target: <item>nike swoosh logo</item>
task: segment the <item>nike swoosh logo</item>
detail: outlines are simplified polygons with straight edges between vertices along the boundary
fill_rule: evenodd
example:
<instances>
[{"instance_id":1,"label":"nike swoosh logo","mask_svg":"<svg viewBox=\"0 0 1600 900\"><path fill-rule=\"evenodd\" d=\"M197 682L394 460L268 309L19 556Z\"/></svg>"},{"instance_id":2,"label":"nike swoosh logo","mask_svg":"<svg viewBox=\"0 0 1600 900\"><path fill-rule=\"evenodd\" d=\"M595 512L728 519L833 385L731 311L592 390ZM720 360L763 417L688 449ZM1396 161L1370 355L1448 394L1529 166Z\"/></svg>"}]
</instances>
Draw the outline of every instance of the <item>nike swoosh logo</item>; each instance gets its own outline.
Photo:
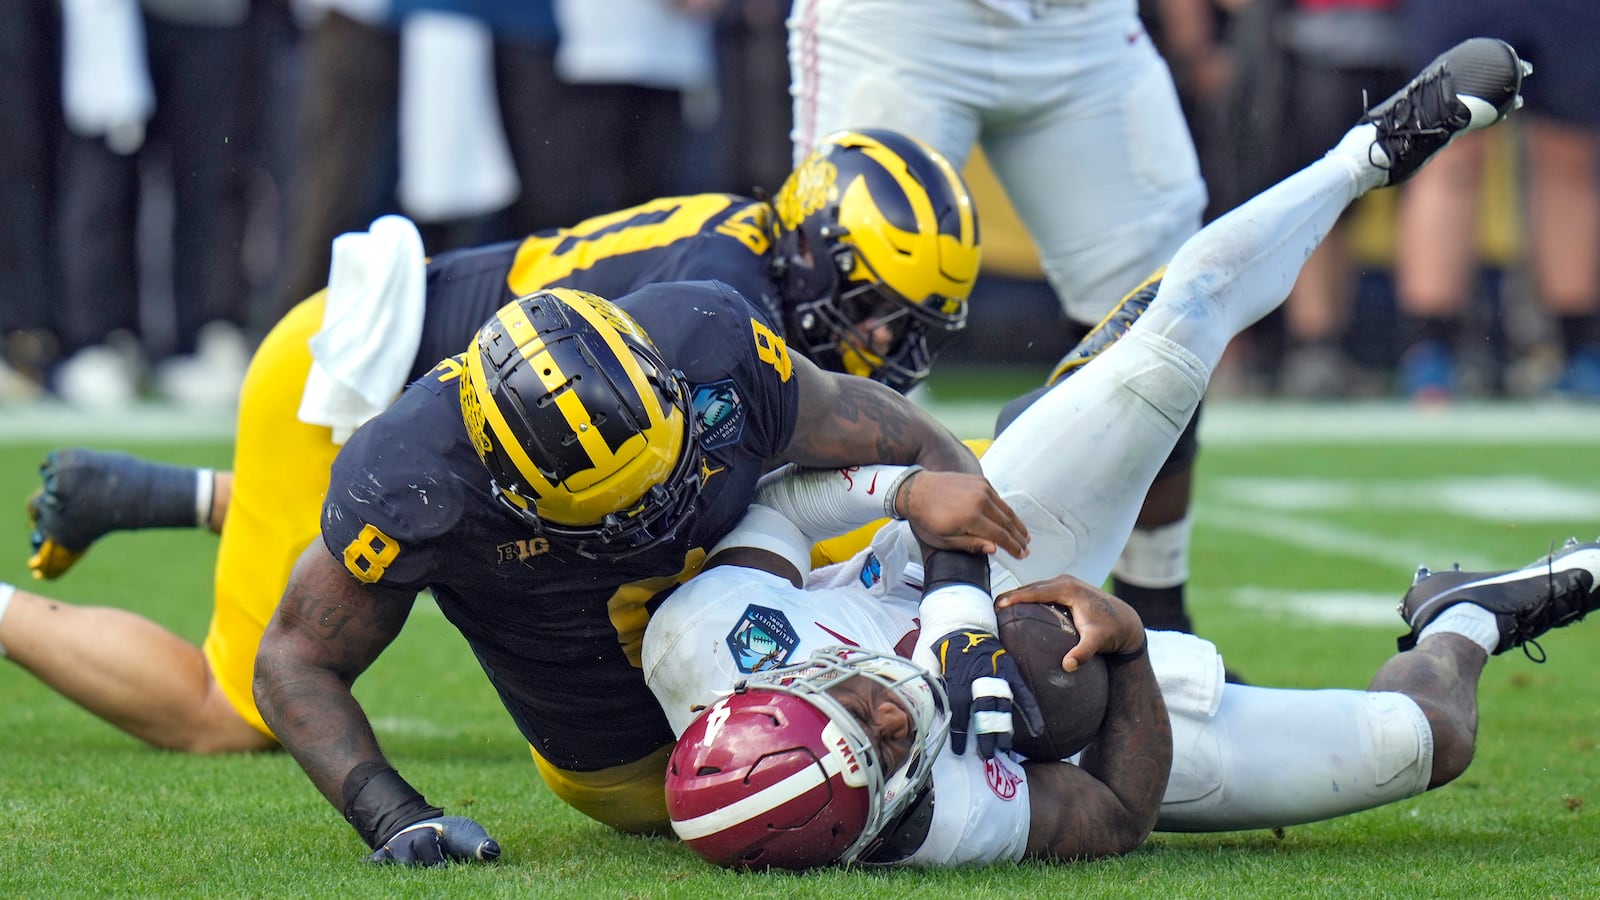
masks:
<instances>
[{"instance_id":1,"label":"nike swoosh logo","mask_svg":"<svg viewBox=\"0 0 1600 900\"><path fill-rule=\"evenodd\" d=\"M878 473L874 472L871 484L865 493L869 496L874 494L878 477Z\"/></svg>"},{"instance_id":2,"label":"nike swoosh logo","mask_svg":"<svg viewBox=\"0 0 1600 900\"><path fill-rule=\"evenodd\" d=\"M842 635L819 622L812 623L839 641L853 647L860 646L858 642Z\"/></svg>"},{"instance_id":3,"label":"nike swoosh logo","mask_svg":"<svg viewBox=\"0 0 1600 900\"><path fill-rule=\"evenodd\" d=\"M1470 123L1467 130L1474 130L1485 127L1496 122L1500 115L1493 104L1481 98L1467 95L1457 94L1457 99L1468 109L1470 116Z\"/></svg>"}]
</instances>

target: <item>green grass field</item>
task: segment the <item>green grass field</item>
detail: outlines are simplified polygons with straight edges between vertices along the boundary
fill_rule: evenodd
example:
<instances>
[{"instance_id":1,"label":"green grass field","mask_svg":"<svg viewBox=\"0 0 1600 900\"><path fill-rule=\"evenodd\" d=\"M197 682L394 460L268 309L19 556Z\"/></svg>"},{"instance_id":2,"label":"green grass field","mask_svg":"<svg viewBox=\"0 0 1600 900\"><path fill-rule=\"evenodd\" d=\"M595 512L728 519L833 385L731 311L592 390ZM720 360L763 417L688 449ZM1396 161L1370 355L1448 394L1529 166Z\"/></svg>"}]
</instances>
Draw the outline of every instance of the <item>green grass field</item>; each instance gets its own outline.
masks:
<instances>
[{"instance_id":1,"label":"green grass field","mask_svg":"<svg viewBox=\"0 0 1600 900\"><path fill-rule=\"evenodd\" d=\"M1582 622L1543 640L1550 662L1537 666L1517 652L1492 660L1482 685L1479 757L1464 778L1440 791L1346 819L1274 832L1160 836L1126 858L1066 868L1037 865L937 872L832 872L809 875L734 875L712 869L671 841L619 837L559 805L539 782L525 746L455 631L424 600L401 638L356 687L392 760L433 802L483 821L506 849L500 864L424 871L364 866L362 843L283 753L203 759L150 750L51 693L14 665L0 665L0 808L9 834L0 844L0 895L310 896L367 897L419 896L786 897L845 894L874 897L1013 896L1600 897L1600 621ZM1401 629L1392 609L1417 563L1519 566L1570 534L1592 539L1600 529L1600 471L1594 463L1600 418L1490 410L1418 421L1405 410L1354 407L1328 413L1219 406L1209 412L1200 471L1192 604L1198 628L1222 647L1231 667L1260 685L1360 687L1391 650ZM68 602L112 604L145 614L198 643L209 619L213 537L198 532L126 534L100 544L71 574L43 590ZM65 442L127 447L167 460L226 466L229 446L216 438L138 441L97 423L87 430L26 429L0 409L0 512L0 579L26 586L26 526L20 510L44 451ZM950 420L975 433L984 417L968 407L949 407Z\"/></svg>"}]
</instances>

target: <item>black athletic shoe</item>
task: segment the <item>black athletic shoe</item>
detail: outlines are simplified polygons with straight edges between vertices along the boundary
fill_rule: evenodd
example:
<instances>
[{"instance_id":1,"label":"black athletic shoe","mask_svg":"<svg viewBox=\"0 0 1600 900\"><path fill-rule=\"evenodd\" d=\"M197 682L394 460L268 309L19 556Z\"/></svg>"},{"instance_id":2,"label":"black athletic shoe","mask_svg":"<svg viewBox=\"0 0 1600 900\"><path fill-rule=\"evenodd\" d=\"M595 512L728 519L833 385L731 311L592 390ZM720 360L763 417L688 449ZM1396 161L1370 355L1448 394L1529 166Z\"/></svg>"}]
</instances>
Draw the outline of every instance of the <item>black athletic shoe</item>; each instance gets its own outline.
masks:
<instances>
[{"instance_id":1,"label":"black athletic shoe","mask_svg":"<svg viewBox=\"0 0 1600 900\"><path fill-rule=\"evenodd\" d=\"M1422 629L1449 607L1459 603L1471 603L1494 612L1501 636L1495 654L1529 643L1540 653L1525 651L1531 660L1543 661L1543 651L1534 640L1548 631L1575 622L1600 606L1600 578L1600 542L1579 543L1573 538L1559 551L1519 569L1502 572L1464 572L1457 570L1434 573L1420 568L1412 586L1399 604L1398 612L1412 629L1397 641L1401 651L1413 648Z\"/></svg>"},{"instance_id":2,"label":"black athletic shoe","mask_svg":"<svg viewBox=\"0 0 1600 900\"><path fill-rule=\"evenodd\" d=\"M1376 166L1389 170L1389 185L1398 184L1413 175L1429 158L1460 133L1488 127L1521 106L1520 87L1522 78L1533 71L1531 64L1520 59L1511 45L1493 38L1474 38L1462 42L1438 57L1404 88L1369 111L1361 121L1375 124L1378 132L1368 159Z\"/></svg>"}]
</instances>

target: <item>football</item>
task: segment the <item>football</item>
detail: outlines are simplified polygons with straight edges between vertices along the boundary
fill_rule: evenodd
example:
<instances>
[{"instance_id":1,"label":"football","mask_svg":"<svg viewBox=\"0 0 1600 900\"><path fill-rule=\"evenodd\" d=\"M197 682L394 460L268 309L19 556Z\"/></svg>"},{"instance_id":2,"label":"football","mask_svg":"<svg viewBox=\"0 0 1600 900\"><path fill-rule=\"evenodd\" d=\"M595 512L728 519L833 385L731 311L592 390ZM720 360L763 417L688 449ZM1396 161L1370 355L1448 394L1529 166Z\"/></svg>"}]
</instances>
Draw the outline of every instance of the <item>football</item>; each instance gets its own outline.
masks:
<instances>
[{"instance_id":1,"label":"football","mask_svg":"<svg viewBox=\"0 0 1600 900\"><path fill-rule=\"evenodd\" d=\"M1079 752L1099 730L1104 717L1108 696L1107 672L1103 660L1096 656L1076 671L1068 673L1061 668L1062 657L1080 641L1068 609L1048 604L1020 603L997 611L998 635L1039 704L1045 723L1044 734L1031 737L1021 716L1014 716L1014 750L1032 759L1065 759Z\"/></svg>"}]
</instances>

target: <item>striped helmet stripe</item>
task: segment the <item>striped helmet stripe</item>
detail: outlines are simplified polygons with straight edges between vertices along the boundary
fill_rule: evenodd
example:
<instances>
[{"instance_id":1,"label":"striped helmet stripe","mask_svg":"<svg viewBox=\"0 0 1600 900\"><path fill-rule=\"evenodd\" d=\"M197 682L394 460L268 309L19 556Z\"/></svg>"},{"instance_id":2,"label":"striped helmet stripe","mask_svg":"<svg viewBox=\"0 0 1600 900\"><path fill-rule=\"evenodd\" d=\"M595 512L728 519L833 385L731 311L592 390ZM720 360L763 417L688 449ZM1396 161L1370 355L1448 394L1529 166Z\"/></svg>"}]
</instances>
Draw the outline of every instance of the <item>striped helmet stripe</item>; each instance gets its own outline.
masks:
<instances>
[{"instance_id":1,"label":"striped helmet stripe","mask_svg":"<svg viewBox=\"0 0 1600 900\"><path fill-rule=\"evenodd\" d=\"M552 486L541 474L519 441L504 438L513 434L488 385L488 381L481 362L481 353L469 351L466 355L467 376L470 380L480 408L488 424L487 432L525 480L524 489L534 499L549 492Z\"/></svg>"},{"instance_id":2,"label":"striped helmet stripe","mask_svg":"<svg viewBox=\"0 0 1600 900\"><path fill-rule=\"evenodd\" d=\"M681 840L693 840L709 836L781 807L785 804L821 786L840 772L842 762L832 753L822 756L817 765L808 766L765 788L724 807L692 818L672 821L674 831Z\"/></svg>"}]
</instances>

